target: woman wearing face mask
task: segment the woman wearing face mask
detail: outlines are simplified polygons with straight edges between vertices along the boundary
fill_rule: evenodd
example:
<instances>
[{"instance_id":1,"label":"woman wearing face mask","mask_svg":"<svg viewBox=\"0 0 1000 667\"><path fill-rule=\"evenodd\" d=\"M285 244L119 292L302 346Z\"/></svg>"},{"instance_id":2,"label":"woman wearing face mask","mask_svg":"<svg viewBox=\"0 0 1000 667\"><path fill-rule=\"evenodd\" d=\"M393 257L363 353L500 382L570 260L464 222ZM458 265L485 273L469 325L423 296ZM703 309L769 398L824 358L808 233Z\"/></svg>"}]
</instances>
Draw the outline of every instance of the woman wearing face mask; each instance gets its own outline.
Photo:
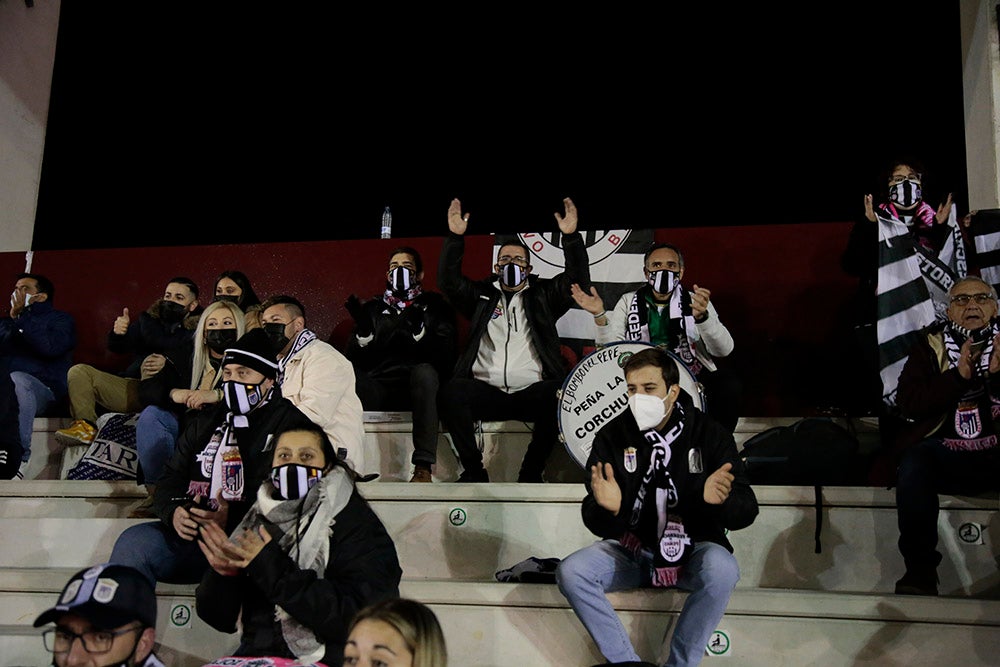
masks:
<instances>
[{"instance_id":1,"label":"woman wearing face mask","mask_svg":"<svg viewBox=\"0 0 1000 667\"><path fill-rule=\"evenodd\" d=\"M320 426L297 427L275 434L270 478L258 488L256 501L230 536L215 524L203 524L199 532L199 545L211 567L196 590L197 614L217 630L233 634L241 626L242 638L233 656L279 657L307 664L341 665L350 621L360 609L379 600L397 597L401 572L395 546L377 515L355 487L355 474L336 457L331 442Z\"/></svg>"},{"instance_id":2,"label":"woman wearing face mask","mask_svg":"<svg viewBox=\"0 0 1000 667\"><path fill-rule=\"evenodd\" d=\"M243 272L236 270L225 270L216 278L213 301L224 301L236 304L245 314L247 330L260 327L261 300L255 292L248 277Z\"/></svg>"},{"instance_id":3,"label":"woman wearing face mask","mask_svg":"<svg viewBox=\"0 0 1000 667\"><path fill-rule=\"evenodd\" d=\"M136 426L136 443L140 464L139 483L145 483L149 497L129 515L133 518L145 518L154 516L150 509L157 479L167 458L171 455L188 412L222 401L221 391L217 388L218 371L225 351L243 335L245 329L243 313L235 304L223 301L211 303L202 313L191 342L174 349L166 355L167 359L162 369L152 376L139 382L139 399L146 407L140 412Z\"/></svg>"}]
</instances>

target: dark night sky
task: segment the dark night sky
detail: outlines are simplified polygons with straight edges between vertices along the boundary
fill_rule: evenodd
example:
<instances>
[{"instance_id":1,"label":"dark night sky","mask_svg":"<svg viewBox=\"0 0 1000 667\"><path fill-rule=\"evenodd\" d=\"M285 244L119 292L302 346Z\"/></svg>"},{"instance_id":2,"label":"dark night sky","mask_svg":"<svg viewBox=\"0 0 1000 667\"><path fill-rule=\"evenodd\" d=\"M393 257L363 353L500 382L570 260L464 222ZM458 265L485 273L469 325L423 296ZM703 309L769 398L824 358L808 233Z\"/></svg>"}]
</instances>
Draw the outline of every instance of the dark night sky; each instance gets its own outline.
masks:
<instances>
[{"instance_id":1,"label":"dark night sky","mask_svg":"<svg viewBox=\"0 0 1000 667\"><path fill-rule=\"evenodd\" d=\"M703 9L611 10L607 4L566 16L517 14L433 15L424 5L404 15L379 5L367 15L284 3L228 15L202 5L63 3L34 243L35 249L203 244L377 237L382 206L392 206L395 237L441 235L449 199L458 195L473 216L473 233L545 230L565 194L574 197L586 229L855 220L883 162L899 153L917 154L926 162L929 201L953 190L963 212L966 184L959 15L955 3L859 3L857 8L809 3L788 10L716 3Z\"/></svg>"}]
</instances>

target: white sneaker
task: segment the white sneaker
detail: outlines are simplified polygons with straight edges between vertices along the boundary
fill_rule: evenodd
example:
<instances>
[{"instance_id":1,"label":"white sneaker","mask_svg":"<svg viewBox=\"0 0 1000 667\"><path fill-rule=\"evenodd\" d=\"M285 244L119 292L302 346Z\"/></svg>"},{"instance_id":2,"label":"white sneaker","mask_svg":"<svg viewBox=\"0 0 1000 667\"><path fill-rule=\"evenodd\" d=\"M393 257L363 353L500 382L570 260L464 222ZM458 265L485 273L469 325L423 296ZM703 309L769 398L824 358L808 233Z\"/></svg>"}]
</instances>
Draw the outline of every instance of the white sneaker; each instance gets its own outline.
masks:
<instances>
[{"instance_id":1,"label":"white sneaker","mask_svg":"<svg viewBox=\"0 0 1000 667\"><path fill-rule=\"evenodd\" d=\"M15 475L13 479L23 480L27 472L29 465L29 461L21 461L19 468Z\"/></svg>"}]
</instances>

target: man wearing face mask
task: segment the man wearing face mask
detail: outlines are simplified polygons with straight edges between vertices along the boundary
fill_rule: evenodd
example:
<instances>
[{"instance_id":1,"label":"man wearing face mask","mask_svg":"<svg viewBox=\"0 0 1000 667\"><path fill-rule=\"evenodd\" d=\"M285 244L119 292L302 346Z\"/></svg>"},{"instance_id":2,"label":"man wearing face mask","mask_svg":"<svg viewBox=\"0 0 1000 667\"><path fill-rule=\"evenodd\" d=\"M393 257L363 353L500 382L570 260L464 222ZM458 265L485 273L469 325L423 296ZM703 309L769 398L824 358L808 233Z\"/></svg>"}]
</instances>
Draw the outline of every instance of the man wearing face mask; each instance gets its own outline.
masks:
<instances>
[{"instance_id":1,"label":"man wearing face mask","mask_svg":"<svg viewBox=\"0 0 1000 667\"><path fill-rule=\"evenodd\" d=\"M56 605L40 614L34 622L34 628L51 623L55 626L44 630L42 637L45 646L52 654L52 667L164 667L164 663L155 655L157 606L154 587L138 572L131 568L104 563L79 571L70 578L59 597Z\"/></svg>"},{"instance_id":2,"label":"man wearing face mask","mask_svg":"<svg viewBox=\"0 0 1000 667\"><path fill-rule=\"evenodd\" d=\"M758 505L731 433L693 407L691 397L678 385L679 371L674 359L660 348L649 348L629 357L623 368L629 396L629 408L597 431L587 464L590 474L582 510L584 525L603 540L574 552L559 563L556 582L608 663L651 666L652 662L642 662L605 593L642 587L678 588L689 592L671 638L668 665L698 665L711 635L722 617L739 576L739 568L726 532L748 527L758 515Z\"/></svg>"},{"instance_id":3,"label":"man wearing face mask","mask_svg":"<svg viewBox=\"0 0 1000 667\"><path fill-rule=\"evenodd\" d=\"M156 482L166 461L173 452L176 441L184 424L201 409L225 399L218 385L221 381L220 368L224 353L245 333L245 316L238 306L230 302L213 302L202 312L192 340L171 350L165 355L167 359L161 370L140 382L139 399L144 406L136 422L136 445L139 461L137 483L144 484L149 495L146 501L128 515L132 518L153 518L151 507Z\"/></svg>"},{"instance_id":4,"label":"man wearing face mask","mask_svg":"<svg viewBox=\"0 0 1000 667\"><path fill-rule=\"evenodd\" d=\"M439 262L438 284L459 313L471 321L467 345L458 358L452 379L442 388L441 417L462 464L461 482L489 482L474 434L474 422L515 419L533 422L533 434L519 471L518 482L542 482L546 462L558 437L556 396L569 369L561 353L556 321L573 306L570 285L576 283L589 287L589 260L583 240L577 230L577 209L570 198L564 198L565 215L555 212L565 259L565 271L548 280L532 276L529 249L518 241L500 246L493 275L481 281L470 280L461 272L469 214L463 214L459 199L452 200L448 213L449 232L445 238Z\"/></svg>"},{"instance_id":5,"label":"man wearing face mask","mask_svg":"<svg viewBox=\"0 0 1000 667\"><path fill-rule=\"evenodd\" d=\"M410 482L431 482L439 435L438 394L441 378L448 378L454 366L456 353L456 325L454 311L441 294L423 289L423 266L419 252L411 247L400 247L390 251L385 290L382 295L363 303L353 294L345 305L356 324L345 354L355 367L356 389L365 411L402 410L412 412L414 449L411 460L415 468Z\"/></svg>"},{"instance_id":6,"label":"man wearing face mask","mask_svg":"<svg viewBox=\"0 0 1000 667\"><path fill-rule=\"evenodd\" d=\"M49 279L39 274L23 273L18 275L11 298L9 316L0 319L0 356L4 360L3 372L8 372L17 396L18 431L22 453L14 478L22 477L29 461L34 418L42 415L65 399L68 391L66 379L77 337L74 318L69 314L53 307L55 288Z\"/></svg>"},{"instance_id":7,"label":"man wearing face mask","mask_svg":"<svg viewBox=\"0 0 1000 667\"><path fill-rule=\"evenodd\" d=\"M331 345L319 339L315 333L307 327L305 308L299 300L289 295L277 295L269 298L262 304L261 323L270 343L272 358L277 358L279 370L277 380L283 395L316 423L322 427L336 447L338 456L344 459L367 481L376 474L367 472L364 446L363 408L355 389L355 376L352 364L343 354Z\"/></svg>"},{"instance_id":8,"label":"man wearing face mask","mask_svg":"<svg viewBox=\"0 0 1000 667\"><path fill-rule=\"evenodd\" d=\"M728 356L734 349L733 337L720 319L707 288L695 284L689 292L681 283L685 269L683 256L678 248L662 242L651 247L644 255L644 275L648 283L636 291L623 294L612 312L606 312L603 301L593 287L589 293L573 285L573 295L578 304L593 315L596 327L595 341L599 346L621 341L643 341L662 346L678 355L705 390L708 413L731 432L735 430L739 418L741 385L737 377L727 369L719 368L716 360Z\"/></svg>"},{"instance_id":9,"label":"man wearing face mask","mask_svg":"<svg viewBox=\"0 0 1000 667\"><path fill-rule=\"evenodd\" d=\"M894 462L898 462L896 489L899 535L898 545L905 564L905 574L895 583L896 594L938 595L937 568L943 556L938 550L938 493L973 495L1000 490L1000 362L1000 325L997 320L997 291L979 277L970 276L955 283L949 292L948 322L930 326L912 348L899 378L897 401L902 415L907 421L895 445Z\"/></svg>"},{"instance_id":10,"label":"man wearing face mask","mask_svg":"<svg viewBox=\"0 0 1000 667\"><path fill-rule=\"evenodd\" d=\"M169 351L191 340L193 331L197 326L201 310L198 299L198 286L187 277L176 277L168 281L163 297L155 302L133 322L127 306L116 319L107 340L108 350L118 354L132 354L133 359L127 368L119 374L102 371L88 364L75 364L69 370L67 376L70 411L73 422L70 426L55 432L56 439L67 445L90 444L95 436L98 405L108 412L129 413L138 412L144 407L139 398L140 379L149 377L162 369Z\"/></svg>"},{"instance_id":11,"label":"man wearing face mask","mask_svg":"<svg viewBox=\"0 0 1000 667\"><path fill-rule=\"evenodd\" d=\"M311 420L282 395L276 381L278 365L273 358L271 343L262 329L255 329L248 332L226 351L221 365L223 402L206 407L190 420L177 441L175 452L166 464L156 486L152 509L160 521L139 524L124 530L116 542L109 561L134 567L152 580L179 583L195 583L208 565L196 542L201 524L213 521L228 533L236 526L254 499L258 487L270 470L270 438L273 433L287 427L311 425Z\"/></svg>"}]
</instances>

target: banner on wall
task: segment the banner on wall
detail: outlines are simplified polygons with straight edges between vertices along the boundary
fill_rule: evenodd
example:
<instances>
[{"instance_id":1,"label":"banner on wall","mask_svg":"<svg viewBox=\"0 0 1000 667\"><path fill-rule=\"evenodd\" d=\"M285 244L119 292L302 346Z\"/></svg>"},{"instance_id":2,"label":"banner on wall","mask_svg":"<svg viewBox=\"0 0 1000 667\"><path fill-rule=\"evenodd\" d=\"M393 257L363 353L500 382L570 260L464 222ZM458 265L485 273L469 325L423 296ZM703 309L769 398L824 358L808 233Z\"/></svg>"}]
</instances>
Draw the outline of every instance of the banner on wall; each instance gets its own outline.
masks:
<instances>
[{"instance_id":1,"label":"banner on wall","mask_svg":"<svg viewBox=\"0 0 1000 667\"><path fill-rule=\"evenodd\" d=\"M591 281L610 312L624 293L637 289L643 284L643 255L653 242L654 236L653 229L638 230L600 230L580 231L588 252ZM564 257L561 244L562 234L557 231L542 233L520 233L516 235L494 235L493 260L494 265L500 247L514 238L531 249L532 272L540 277L551 278L564 270ZM579 356L594 348L595 332L592 315L575 305L557 321L557 330L563 342Z\"/></svg>"}]
</instances>

